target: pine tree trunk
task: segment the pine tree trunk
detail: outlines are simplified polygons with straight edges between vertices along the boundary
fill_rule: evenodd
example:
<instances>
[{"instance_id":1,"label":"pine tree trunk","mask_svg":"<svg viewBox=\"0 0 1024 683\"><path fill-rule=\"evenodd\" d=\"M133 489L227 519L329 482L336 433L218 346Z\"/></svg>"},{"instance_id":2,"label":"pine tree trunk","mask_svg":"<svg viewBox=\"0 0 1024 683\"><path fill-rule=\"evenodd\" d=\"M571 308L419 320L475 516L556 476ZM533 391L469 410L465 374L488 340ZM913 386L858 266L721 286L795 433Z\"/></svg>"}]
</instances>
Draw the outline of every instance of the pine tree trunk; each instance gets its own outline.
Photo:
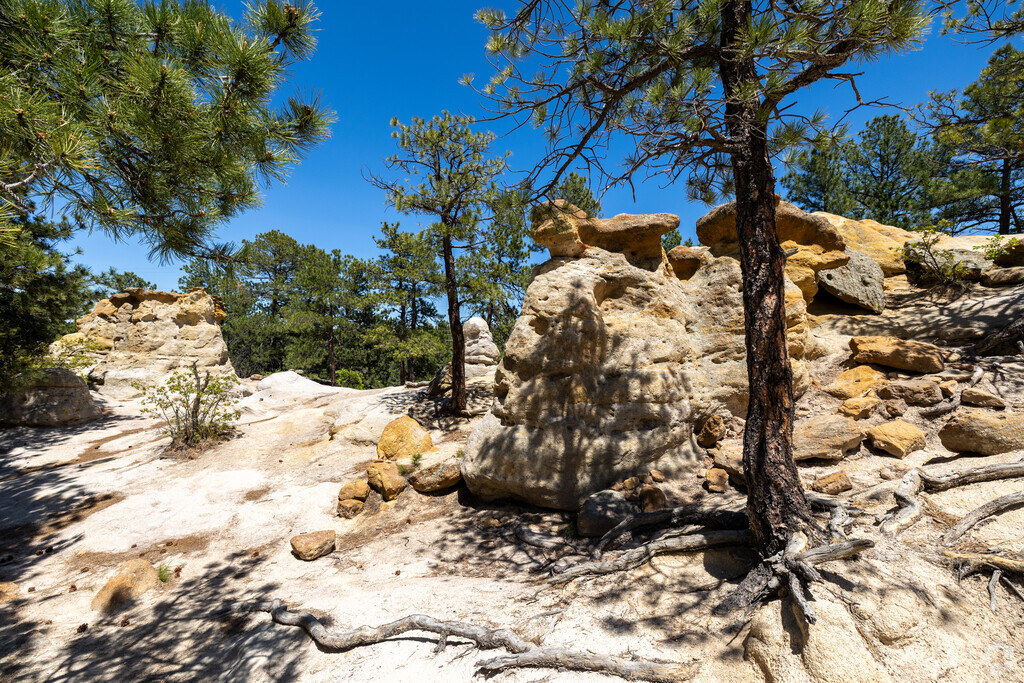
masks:
<instances>
[{"instance_id":1,"label":"pine tree trunk","mask_svg":"<svg viewBox=\"0 0 1024 683\"><path fill-rule=\"evenodd\" d=\"M1011 233L1011 215L1012 211L1011 198L1011 167L1009 159L1004 159L1002 163L1000 188L999 197L999 224L998 233L1002 235L1006 235Z\"/></svg>"},{"instance_id":2,"label":"pine tree trunk","mask_svg":"<svg viewBox=\"0 0 1024 683\"><path fill-rule=\"evenodd\" d=\"M451 370L452 378L452 398L450 408L452 413L457 414L464 413L466 408L465 347L465 342L461 318L451 236L445 235L443 239L443 256L445 275L445 284L448 306L448 319L451 330L453 350Z\"/></svg>"},{"instance_id":3,"label":"pine tree trunk","mask_svg":"<svg viewBox=\"0 0 1024 683\"><path fill-rule=\"evenodd\" d=\"M328 355L330 379L331 386L337 386L336 381L335 352L335 332L333 314L333 306L329 310L328 345Z\"/></svg>"},{"instance_id":4,"label":"pine tree trunk","mask_svg":"<svg viewBox=\"0 0 1024 683\"><path fill-rule=\"evenodd\" d=\"M736 98L726 105L726 121L731 138L740 142L731 155L735 186L737 212L736 223L742 268L749 399L743 446L743 459L748 490L748 517L763 558L784 549L794 531L811 529L811 514L792 455L792 434L794 407L793 382L787 343L784 286L785 259L776 233L774 172L768 154L766 117L760 115L757 102L744 102ZM755 63L737 54L737 58L719 63L726 94L737 93L744 84L758 81ZM723 9L722 45L736 45L751 13L750 0L728 3Z\"/></svg>"}]
</instances>

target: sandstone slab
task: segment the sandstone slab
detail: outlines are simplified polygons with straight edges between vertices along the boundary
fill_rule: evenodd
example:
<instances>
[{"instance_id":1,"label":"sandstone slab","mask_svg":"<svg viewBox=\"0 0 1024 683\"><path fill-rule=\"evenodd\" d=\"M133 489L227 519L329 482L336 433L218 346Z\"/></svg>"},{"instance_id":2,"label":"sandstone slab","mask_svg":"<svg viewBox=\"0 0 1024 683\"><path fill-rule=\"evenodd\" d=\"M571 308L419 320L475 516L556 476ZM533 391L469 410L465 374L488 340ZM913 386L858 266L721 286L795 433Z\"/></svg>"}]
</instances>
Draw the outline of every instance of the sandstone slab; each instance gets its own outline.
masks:
<instances>
[{"instance_id":1,"label":"sandstone slab","mask_svg":"<svg viewBox=\"0 0 1024 683\"><path fill-rule=\"evenodd\" d=\"M826 392L836 397L845 399L858 397L866 392L884 385L887 381L886 374L866 365L860 365L843 372L829 385L824 388Z\"/></svg>"},{"instance_id":2,"label":"sandstone slab","mask_svg":"<svg viewBox=\"0 0 1024 683\"><path fill-rule=\"evenodd\" d=\"M843 459L847 454L860 446L864 436L862 428L852 419L836 415L818 417L798 422L793 428L793 456L796 461L815 459L837 461Z\"/></svg>"},{"instance_id":3,"label":"sandstone slab","mask_svg":"<svg viewBox=\"0 0 1024 683\"><path fill-rule=\"evenodd\" d=\"M362 510L364 506L364 502L357 499L344 499L337 502L337 512L338 516L348 519L351 519L358 515Z\"/></svg>"},{"instance_id":4,"label":"sandstone slab","mask_svg":"<svg viewBox=\"0 0 1024 683\"><path fill-rule=\"evenodd\" d=\"M839 414L858 420L868 418L881 403L881 399L873 396L861 396L847 399L839 406L838 410Z\"/></svg>"},{"instance_id":5,"label":"sandstone slab","mask_svg":"<svg viewBox=\"0 0 1024 683\"><path fill-rule=\"evenodd\" d=\"M918 380L900 380L890 382L877 390L877 395L884 400L902 399L906 404L916 406L930 406L939 403L944 399L941 389L936 382L920 379Z\"/></svg>"},{"instance_id":6,"label":"sandstone slab","mask_svg":"<svg viewBox=\"0 0 1024 683\"><path fill-rule=\"evenodd\" d=\"M1024 283L1024 267L1018 266L1016 267L1002 268L987 270L981 274L981 281L983 285L991 287L999 287L1016 285Z\"/></svg>"},{"instance_id":7,"label":"sandstone slab","mask_svg":"<svg viewBox=\"0 0 1024 683\"><path fill-rule=\"evenodd\" d=\"M961 400L963 404L981 407L987 407L1001 409L1006 407L1005 401L1000 397L983 390L976 387L968 387L961 393Z\"/></svg>"},{"instance_id":8,"label":"sandstone slab","mask_svg":"<svg viewBox=\"0 0 1024 683\"><path fill-rule=\"evenodd\" d=\"M846 473L842 471L837 471L828 475L818 478L811 483L810 488L817 492L829 495L836 495L853 489L853 484Z\"/></svg>"},{"instance_id":9,"label":"sandstone slab","mask_svg":"<svg viewBox=\"0 0 1024 683\"><path fill-rule=\"evenodd\" d=\"M1015 450L1024 449L1024 415L1006 412L995 412L978 408L959 409L939 431L939 437L944 447L955 452L971 452L983 455L994 455Z\"/></svg>"},{"instance_id":10,"label":"sandstone slab","mask_svg":"<svg viewBox=\"0 0 1024 683\"><path fill-rule=\"evenodd\" d=\"M451 461L444 461L417 471L409 476L409 482L416 491L423 493L430 493L452 488L460 482L462 477L459 463Z\"/></svg>"},{"instance_id":11,"label":"sandstone slab","mask_svg":"<svg viewBox=\"0 0 1024 683\"><path fill-rule=\"evenodd\" d=\"M19 426L48 427L83 424L99 418L102 414L102 408L93 398L84 380L69 370L54 368L43 371L37 379L4 395L0 395L0 423Z\"/></svg>"},{"instance_id":12,"label":"sandstone slab","mask_svg":"<svg viewBox=\"0 0 1024 683\"><path fill-rule=\"evenodd\" d=\"M850 347L853 353L853 361L860 363L871 363L908 371L927 373L940 372L944 367L944 360L947 354L934 345L923 342L886 337L875 336L873 337L853 337L850 341Z\"/></svg>"},{"instance_id":13,"label":"sandstone slab","mask_svg":"<svg viewBox=\"0 0 1024 683\"><path fill-rule=\"evenodd\" d=\"M926 438L924 432L916 426L903 420L896 420L884 424L875 426L868 430L867 437L873 447L902 459L911 453L923 449L926 444Z\"/></svg>"}]
</instances>

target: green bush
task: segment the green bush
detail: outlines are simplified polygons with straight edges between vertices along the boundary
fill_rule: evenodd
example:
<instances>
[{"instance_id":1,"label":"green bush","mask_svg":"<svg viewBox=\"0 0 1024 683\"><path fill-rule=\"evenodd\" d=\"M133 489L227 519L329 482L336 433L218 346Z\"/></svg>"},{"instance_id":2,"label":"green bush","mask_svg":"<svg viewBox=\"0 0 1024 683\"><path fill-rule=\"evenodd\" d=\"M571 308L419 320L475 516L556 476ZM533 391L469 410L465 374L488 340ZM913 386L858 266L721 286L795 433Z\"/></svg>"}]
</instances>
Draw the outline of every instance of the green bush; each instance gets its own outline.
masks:
<instances>
[{"instance_id":1,"label":"green bush","mask_svg":"<svg viewBox=\"0 0 1024 683\"><path fill-rule=\"evenodd\" d=\"M337 386L352 388L361 390L364 389L364 379L361 373L357 371L346 369L341 369L336 371L335 376Z\"/></svg>"},{"instance_id":2,"label":"green bush","mask_svg":"<svg viewBox=\"0 0 1024 683\"><path fill-rule=\"evenodd\" d=\"M944 235L941 222L939 226L932 226L916 231L921 233L921 240L906 243L901 251L906 266L908 281L916 286L925 287L940 285L967 288L968 267L958 259L953 251L935 248Z\"/></svg>"},{"instance_id":3,"label":"green bush","mask_svg":"<svg viewBox=\"0 0 1024 683\"><path fill-rule=\"evenodd\" d=\"M167 433L172 439L171 449L189 449L218 442L228 437L235 429L234 423L240 416L240 412L232 408L238 398L231 392L239 383L232 376L211 376L208 371L200 375L195 362L189 371L181 370L174 373L160 386L148 389L135 383L136 388L147 392L143 400L145 414L164 420L167 425Z\"/></svg>"}]
</instances>

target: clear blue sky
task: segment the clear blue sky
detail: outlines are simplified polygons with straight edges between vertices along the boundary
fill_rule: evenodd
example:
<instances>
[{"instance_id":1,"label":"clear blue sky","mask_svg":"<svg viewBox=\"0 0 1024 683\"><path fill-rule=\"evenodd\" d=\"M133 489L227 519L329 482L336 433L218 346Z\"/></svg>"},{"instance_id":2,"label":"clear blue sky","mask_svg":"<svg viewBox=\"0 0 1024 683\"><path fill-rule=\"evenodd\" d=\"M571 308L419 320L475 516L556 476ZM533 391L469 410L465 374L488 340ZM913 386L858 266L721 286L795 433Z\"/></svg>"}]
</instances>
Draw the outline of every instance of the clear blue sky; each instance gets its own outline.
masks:
<instances>
[{"instance_id":1,"label":"clear blue sky","mask_svg":"<svg viewBox=\"0 0 1024 683\"><path fill-rule=\"evenodd\" d=\"M375 254L374 237L382 220L400 220L410 228L418 223L415 216L400 217L385 206L383 194L363 180L365 170L383 171L382 158L395 151L389 123L393 115L406 122L413 116L429 117L445 109L483 116L479 97L458 81L464 73L474 72L483 83L491 74L483 49L488 34L472 17L484 5L515 6L508 0L451 0L444 2L400 0L389 2L322 2L316 55L293 70L292 85L282 94L319 89L338 117L330 140L309 155L284 184L266 190L263 207L234 219L221 233L221 239L239 241L271 229L279 229L300 241L366 258ZM961 87L976 79L993 48L957 45L934 30L920 51L864 65L858 84L865 101L885 97L894 104L912 105L924 101L929 91ZM134 271L165 289L175 289L181 272L177 264L162 266L146 260L147 248L137 243L115 243L100 233L80 236L74 244L84 250L79 260L97 271L110 267ZM603 197L604 214L670 212L680 215L682 237L693 236L695 221L708 207L687 202L683 186L661 189L658 180L638 185L635 202L629 190L612 190ZM836 118L855 101L849 87L826 82L800 95L800 107L825 109ZM496 150L511 149L515 167L529 168L538 157L543 145L539 131L528 130L496 142ZM849 119L855 132L866 119L895 110L861 109ZM222 0L219 6L236 16L241 13L243 2Z\"/></svg>"}]
</instances>

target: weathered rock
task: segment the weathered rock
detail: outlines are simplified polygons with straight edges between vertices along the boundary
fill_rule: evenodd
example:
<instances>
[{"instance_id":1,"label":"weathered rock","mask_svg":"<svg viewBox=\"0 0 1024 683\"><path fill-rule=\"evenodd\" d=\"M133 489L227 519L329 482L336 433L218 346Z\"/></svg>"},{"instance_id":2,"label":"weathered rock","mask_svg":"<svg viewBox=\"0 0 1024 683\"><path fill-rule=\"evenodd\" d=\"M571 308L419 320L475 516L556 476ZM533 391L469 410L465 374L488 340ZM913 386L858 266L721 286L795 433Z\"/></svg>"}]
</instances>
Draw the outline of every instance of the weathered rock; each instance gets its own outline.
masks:
<instances>
[{"instance_id":1,"label":"weathered rock","mask_svg":"<svg viewBox=\"0 0 1024 683\"><path fill-rule=\"evenodd\" d=\"M742 439L729 439L720 443L713 453L714 468L723 470L738 483L745 483L745 475L743 467L742 448Z\"/></svg>"},{"instance_id":2,"label":"weathered rock","mask_svg":"<svg viewBox=\"0 0 1024 683\"><path fill-rule=\"evenodd\" d=\"M670 265L676 277L682 280L688 280L695 274L702 264L704 255L708 252L707 247L689 247L680 245L671 249L667 255Z\"/></svg>"},{"instance_id":3,"label":"weathered rock","mask_svg":"<svg viewBox=\"0 0 1024 683\"><path fill-rule=\"evenodd\" d=\"M1024 283L1024 267L1018 266L1019 267L1001 268L986 271L981 274L981 281L983 285L991 287L1009 286Z\"/></svg>"},{"instance_id":4,"label":"weathered rock","mask_svg":"<svg viewBox=\"0 0 1024 683\"><path fill-rule=\"evenodd\" d=\"M875 389L887 383L886 374L866 365L860 365L845 371L838 376L834 382L824 388L826 392L836 397L844 399L858 397L870 390Z\"/></svg>"},{"instance_id":5,"label":"weathered rock","mask_svg":"<svg viewBox=\"0 0 1024 683\"><path fill-rule=\"evenodd\" d=\"M908 371L924 373L940 372L944 367L944 360L947 354L934 345L923 342L898 339L891 337L853 337L850 341L850 347L853 352L853 361L860 363L871 363Z\"/></svg>"},{"instance_id":6,"label":"weathered rock","mask_svg":"<svg viewBox=\"0 0 1024 683\"><path fill-rule=\"evenodd\" d=\"M293 537L290 542L293 554L300 560L311 561L335 551L336 535L335 530L322 530L303 534Z\"/></svg>"},{"instance_id":7,"label":"weathered rock","mask_svg":"<svg viewBox=\"0 0 1024 683\"><path fill-rule=\"evenodd\" d=\"M857 420L869 417L882 402L879 398L872 396L863 396L846 399L839 407L838 411L840 414Z\"/></svg>"},{"instance_id":8,"label":"weathered rock","mask_svg":"<svg viewBox=\"0 0 1024 683\"><path fill-rule=\"evenodd\" d=\"M362 510L364 506L364 501L357 499L346 499L337 501L337 513L339 516L347 519L351 519L358 515Z\"/></svg>"},{"instance_id":9,"label":"weathered rock","mask_svg":"<svg viewBox=\"0 0 1024 683\"><path fill-rule=\"evenodd\" d=\"M461 480L460 464L452 461L445 461L425 468L410 475L409 482L417 492L428 493L449 489L457 485Z\"/></svg>"},{"instance_id":10,"label":"weathered rock","mask_svg":"<svg viewBox=\"0 0 1024 683\"><path fill-rule=\"evenodd\" d=\"M697 437L698 443L705 448L709 448L713 446L726 436L727 430L727 424L725 418L720 415L714 415L706 419Z\"/></svg>"},{"instance_id":11,"label":"weathered rock","mask_svg":"<svg viewBox=\"0 0 1024 683\"><path fill-rule=\"evenodd\" d=\"M433 445L429 432L422 428L416 420L408 416L403 416L392 421L385 428L378 442L376 451L379 459L392 460L411 457L417 454L422 454L432 449Z\"/></svg>"},{"instance_id":12,"label":"weathered rock","mask_svg":"<svg viewBox=\"0 0 1024 683\"><path fill-rule=\"evenodd\" d=\"M867 436L873 447L902 459L911 453L924 448L926 444L926 438L924 432L916 426L903 420L896 420L884 424L875 426L868 430Z\"/></svg>"},{"instance_id":13,"label":"weathered rock","mask_svg":"<svg viewBox=\"0 0 1024 683\"><path fill-rule=\"evenodd\" d=\"M638 501L642 512L651 512L665 508L668 506L667 496L661 488L653 485L647 484L640 488L638 494Z\"/></svg>"},{"instance_id":14,"label":"weathered rock","mask_svg":"<svg viewBox=\"0 0 1024 683\"><path fill-rule=\"evenodd\" d=\"M6 603L16 599L20 596L20 590L18 585L13 582L0 582L0 604Z\"/></svg>"},{"instance_id":15,"label":"weathered rock","mask_svg":"<svg viewBox=\"0 0 1024 683\"><path fill-rule=\"evenodd\" d=\"M961 400L963 404L981 407L986 407L1002 409L1006 407L1005 401L1000 397L985 391L976 387L969 387L964 390L961 395Z\"/></svg>"},{"instance_id":16,"label":"weathered rock","mask_svg":"<svg viewBox=\"0 0 1024 683\"><path fill-rule=\"evenodd\" d=\"M955 393L959 383L955 380L947 380L939 382L939 387L943 396L947 398L952 397L954 393Z\"/></svg>"},{"instance_id":17,"label":"weathered rock","mask_svg":"<svg viewBox=\"0 0 1024 683\"><path fill-rule=\"evenodd\" d=\"M943 446L949 450L956 452L971 452L983 455L994 455L1015 450L1024 449L1024 415L1006 412L996 412L975 408L965 408L957 411L942 428L938 433Z\"/></svg>"},{"instance_id":18,"label":"weathered rock","mask_svg":"<svg viewBox=\"0 0 1024 683\"><path fill-rule=\"evenodd\" d=\"M338 496L338 501L351 500L365 501L369 494L370 488L367 481L361 479L344 484L339 491Z\"/></svg>"},{"instance_id":19,"label":"weathered rock","mask_svg":"<svg viewBox=\"0 0 1024 683\"><path fill-rule=\"evenodd\" d=\"M127 605L136 600L143 594L159 585L160 581L158 572L149 561L139 558L124 562L94 597L90 608L108 613L113 612Z\"/></svg>"},{"instance_id":20,"label":"weathered rock","mask_svg":"<svg viewBox=\"0 0 1024 683\"><path fill-rule=\"evenodd\" d=\"M93 312L77 320L77 331L56 342L66 347L81 347L96 362L88 370L89 381L102 393L117 398L130 398L142 393L131 384L158 385L173 371L190 368L195 361L200 371L218 375L234 375L220 327L226 315L220 301L200 288L181 294L141 289L129 289L97 304Z\"/></svg>"},{"instance_id":21,"label":"weathered rock","mask_svg":"<svg viewBox=\"0 0 1024 683\"><path fill-rule=\"evenodd\" d=\"M730 474L724 469L715 467L705 470L705 482L708 490L712 492L723 493L728 490Z\"/></svg>"},{"instance_id":22,"label":"weathered rock","mask_svg":"<svg viewBox=\"0 0 1024 683\"><path fill-rule=\"evenodd\" d=\"M884 275L879 265L867 255L855 249L848 249L849 263L836 268L821 270L818 274L818 280L822 289L843 301L860 307L877 314L884 310L885 302L883 285Z\"/></svg>"},{"instance_id":23,"label":"weathered rock","mask_svg":"<svg viewBox=\"0 0 1024 683\"><path fill-rule=\"evenodd\" d=\"M548 248L552 257L574 257L582 255L589 246L624 254L630 262L661 261L664 253L661 244L660 236L678 227L680 218L671 214L651 214L639 215L621 214L609 219L588 218L585 213L563 200L557 200L536 207L531 215L534 241Z\"/></svg>"},{"instance_id":24,"label":"weathered rock","mask_svg":"<svg viewBox=\"0 0 1024 683\"><path fill-rule=\"evenodd\" d=\"M649 472L650 477L653 482L658 483L665 482L666 478L665 474L659 470L655 469L651 469Z\"/></svg>"},{"instance_id":25,"label":"weathered rock","mask_svg":"<svg viewBox=\"0 0 1024 683\"><path fill-rule=\"evenodd\" d=\"M379 493L385 501L391 501L407 488L408 483L406 479L399 471L397 462L378 460L371 463L367 469L367 479L369 487Z\"/></svg>"},{"instance_id":26,"label":"weathered rock","mask_svg":"<svg viewBox=\"0 0 1024 683\"><path fill-rule=\"evenodd\" d=\"M609 531L623 519L631 514L635 514L638 510L635 504L627 500L623 494L616 491L604 490L593 494L586 498L577 517L576 528L579 535L585 537L599 537Z\"/></svg>"},{"instance_id":27,"label":"weathered rock","mask_svg":"<svg viewBox=\"0 0 1024 683\"><path fill-rule=\"evenodd\" d=\"M906 242L918 238L915 234L896 228L882 225L872 220L859 221L823 212L817 212L812 215L824 218L842 235L848 251L855 250L862 252L871 258L881 269L886 277L904 273L906 269L902 257L902 247Z\"/></svg>"},{"instance_id":28,"label":"weathered rock","mask_svg":"<svg viewBox=\"0 0 1024 683\"><path fill-rule=\"evenodd\" d=\"M853 489L853 484L846 473L842 471L837 471L828 475L818 478L811 483L810 488L817 492L832 495L836 495Z\"/></svg>"},{"instance_id":29,"label":"weathered rock","mask_svg":"<svg viewBox=\"0 0 1024 683\"><path fill-rule=\"evenodd\" d=\"M893 381L878 388L877 395L882 399L886 400L901 399L909 405L920 406L930 406L941 402L943 398L941 389L937 383L925 380L903 380Z\"/></svg>"},{"instance_id":30,"label":"weathered rock","mask_svg":"<svg viewBox=\"0 0 1024 683\"><path fill-rule=\"evenodd\" d=\"M70 370L54 368L43 371L38 378L30 384L16 389L5 395L0 395L0 423L19 426L49 427L82 424L99 418L102 414L102 408L93 398L85 382Z\"/></svg>"},{"instance_id":31,"label":"weathered rock","mask_svg":"<svg viewBox=\"0 0 1024 683\"><path fill-rule=\"evenodd\" d=\"M463 330L466 348L465 365L465 374L467 381L480 377L489 375L494 372L500 357L500 351L494 342L488 326L484 319L479 317L472 317L463 324ZM433 396L440 396L451 391L451 363L449 362L436 374L427 387L427 394Z\"/></svg>"},{"instance_id":32,"label":"weathered rock","mask_svg":"<svg viewBox=\"0 0 1024 683\"><path fill-rule=\"evenodd\" d=\"M890 417L898 417L904 415L908 409L907 403L903 399L886 400L883 405L883 409L886 415Z\"/></svg>"},{"instance_id":33,"label":"weathered rock","mask_svg":"<svg viewBox=\"0 0 1024 683\"><path fill-rule=\"evenodd\" d=\"M817 274L821 271L842 266L849 261L844 240L837 230L826 219L804 212L795 206L779 200L776 206L776 225L778 238L783 250L797 249L796 253L786 259L786 274L801 291L806 301L811 301L817 291ZM736 212L735 201L714 208L697 222L697 235L700 242L709 247L715 256L735 256L740 252L736 231Z\"/></svg>"},{"instance_id":34,"label":"weathered rock","mask_svg":"<svg viewBox=\"0 0 1024 683\"><path fill-rule=\"evenodd\" d=\"M799 422L793 428L793 456L795 460L819 459L836 461L842 459L850 452L859 447L864 435L860 426L850 418L835 415L817 417Z\"/></svg>"}]
</instances>

